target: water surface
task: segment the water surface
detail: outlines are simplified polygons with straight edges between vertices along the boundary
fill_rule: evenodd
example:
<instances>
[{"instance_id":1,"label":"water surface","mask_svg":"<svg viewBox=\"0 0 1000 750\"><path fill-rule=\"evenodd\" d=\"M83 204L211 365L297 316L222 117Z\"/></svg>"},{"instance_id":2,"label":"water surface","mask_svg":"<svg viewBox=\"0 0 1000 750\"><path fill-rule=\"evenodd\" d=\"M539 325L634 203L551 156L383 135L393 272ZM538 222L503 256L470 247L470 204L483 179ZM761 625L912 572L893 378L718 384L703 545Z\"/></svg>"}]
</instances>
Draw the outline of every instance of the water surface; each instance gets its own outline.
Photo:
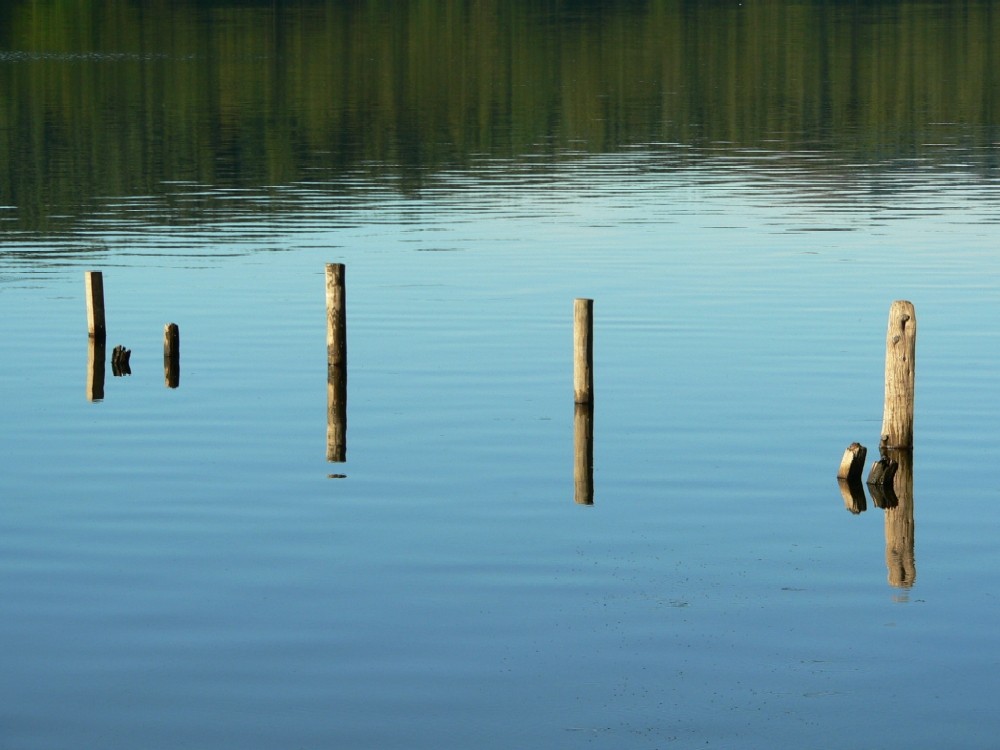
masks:
<instances>
[{"instance_id":1,"label":"water surface","mask_svg":"<svg viewBox=\"0 0 1000 750\"><path fill-rule=\"evenodd\" d=\"M0 344L3 437L0 479L1 745L13 747L584 747L991 746L998 729L990 697L997 687L997 413L998 212L995 3L556 4L303 3L292 9L220 3L103 3L73 6L13 2L0 13L0 307L7 322ZM919 319L911 577L901 581L883 508L848 513L834 476L845 446L858 439L875 452L881 421L886 314L893 299L912 299ZM327 463L323 271L329 261L347 265L349 334L347 462ZM575 504L570 324L574 297L595 299L594 504ZM109 343L132 348L132 375L105 378L103 400L89 400L82 271L104 271ZM181 326L181 386L165 388L161 333L168 320Z\"/></svg>"}]
</instances>

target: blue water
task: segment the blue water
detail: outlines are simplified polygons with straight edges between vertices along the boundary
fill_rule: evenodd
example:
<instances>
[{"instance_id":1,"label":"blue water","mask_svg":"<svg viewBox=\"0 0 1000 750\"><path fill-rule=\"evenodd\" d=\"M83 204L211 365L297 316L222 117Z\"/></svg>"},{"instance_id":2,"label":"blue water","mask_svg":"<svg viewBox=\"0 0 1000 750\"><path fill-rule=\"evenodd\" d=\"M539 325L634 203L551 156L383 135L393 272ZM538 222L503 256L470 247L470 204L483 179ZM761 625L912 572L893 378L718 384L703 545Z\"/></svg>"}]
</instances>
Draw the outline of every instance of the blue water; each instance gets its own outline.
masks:
<instances>
[{"instance_id":1,"label":"blue water","mask_svg":"<svg viewBox=\"0 0 1000 750\"><path fill-rule=\"evenodd\" d=\"M711 153L675 169L668 150L654 147L551 164L541 176L512 164L441 175L403 198L390 185L306 183L238 195L182 183L170 198L108 198L73 230L55 237L7 236L0 261L1 381L0 522L0 746L13 748L564 747L992 747L999 727L992 706L998 665L997 439L1000 266L995 244L1000 188L996 177L897 164L805 170L813 154ZM904 589L888 582L882 509L848 514L834 477L845 446L858 439L874 452L880 430L886 316L893 299L912 299L918 319L914 494L916 582ZM574 504L571 328L574 297L595 299L594 506ZM347 462L326 462L324 263L346 264L349 352ZM83 270L104 271L110 347L132 348L132 376L106 379L104 401L87 401ZM181 387L164 387L161 332L168 321L181 327ZM170 205L188 199L206 202L203 221L173 222Z\"/></svg>"}]
</instances>

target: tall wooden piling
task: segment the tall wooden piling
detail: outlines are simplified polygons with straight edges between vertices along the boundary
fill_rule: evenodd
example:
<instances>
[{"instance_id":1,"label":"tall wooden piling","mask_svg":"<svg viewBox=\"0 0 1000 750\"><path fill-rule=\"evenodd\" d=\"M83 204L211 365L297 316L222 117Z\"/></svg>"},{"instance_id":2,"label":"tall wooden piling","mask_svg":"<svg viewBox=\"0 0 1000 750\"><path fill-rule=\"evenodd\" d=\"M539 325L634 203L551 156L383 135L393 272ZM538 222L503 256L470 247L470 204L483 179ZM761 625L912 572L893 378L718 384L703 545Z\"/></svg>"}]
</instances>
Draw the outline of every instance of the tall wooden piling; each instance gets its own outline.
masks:
<instances>
[{"instance_id":1,"label":"tall wooden piling","mask_svg":"<svg viewBox=\"0 0 1000 750\"><path fill-rule=\"evenodd\" d=\"M347 410L347 343L345 266L341 264L326 264L327 337L328 381L327 462L346 462Z\"/></svg>"},{"instance_id":2,"label":"tall wooden piling","mask_svg":"<svg viewBox=\"0 0 1000 750\"><path fill-rule=\"evenodd\" d=\"M104 302L103 275L101 271L85 271L85 292L89 337L104 341L106 337L105 308Z\"/></svg>"},{"instance_id":3,"label":"tall wooden piling","mask_svg":"<svg viewBox=\"0 0 1000 750\"><path fill-rule=\"evenodd\" d=\"M913 448L913 433L915 378L915 347L917 328L914 305L909 301L897 300L892 303L889 315L886 348L884 414L881 435L881 443L884 447L909 449Z\"/></svg>"},{"instance_id":4,"label":"tall wooden piling","mask_svg":"<svg viewBox=\"0 0 1000 750\"><path fill-rule=\"evenodd\" d=\"M165 386L169 388L177 388L179 384L180 371L179 328L176 323L167 323L164 330L164 346L163 357Z\"/></svg>"},{"instance_id":5,"label":"tall wooden piling","mask_svg":"<svg viewBox=\"0 0 1000 750\"><path fill-rule=\"evenodd\" d=\"M326 264L327 343L328 366L338 366L347 367L347 336L346 313L345 264Z\"/></svg>"},{"instance_id":6,"label":"tall wooden piling","mask_svg":"<svg viewBox=\"0 0 1000 750\"><path fill-rule=\"evenodd\" d=\"M593 470L593 405L576 403L574 407L574 493L575 503L583 505L593 505L594 499Z\"/></svg>"},{"instance_id":7,"label":"tall wooden piling","mask_svg":"<svg viewBox=\"0 0 1000 750\"><path fill-rule=\"evenodd\" d=\"M576 404L590 404L593 400L593 299L577 298L574 302L574 395Z\"/></svg>"}]
</instances>

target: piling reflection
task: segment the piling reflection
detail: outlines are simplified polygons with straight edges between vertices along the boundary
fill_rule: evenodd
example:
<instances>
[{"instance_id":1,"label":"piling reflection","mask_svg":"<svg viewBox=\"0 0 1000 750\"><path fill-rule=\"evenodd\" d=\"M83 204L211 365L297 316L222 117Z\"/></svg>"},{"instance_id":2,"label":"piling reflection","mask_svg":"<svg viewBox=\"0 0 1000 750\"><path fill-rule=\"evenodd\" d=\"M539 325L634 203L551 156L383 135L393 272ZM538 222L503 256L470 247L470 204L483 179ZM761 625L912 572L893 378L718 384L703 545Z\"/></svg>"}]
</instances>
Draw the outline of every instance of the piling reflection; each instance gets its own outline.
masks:
<instances>
[{"instance_id":1,"label":"piling reflection","mask_svg":"<svg viewBox=\"0 0 1000 750\"><path fill-rule=\"evenodd\" d=\"M583 505L592 505L594 501L593 470L593 403L576 403L574 411L574 469L575 503Z\"/></svg>"},{"instance_id":2,"label":"piling reflection","mask_svg":"<svg viewBox=\"0 0 1000 750\"><path fill-rule=\"evenodd\" d=\"M328 369L328 388L327 461L341 463L346 462L347 431L347 368L329 364Z\"/></svg>"},{"instance_id":3,"label":"piling reflection","mask_svg":"<svg viewBox=\"0 0 1000 750\"><path fill-rule=\"evenodd\" d=\"M913 494L913 455L910 449L896 449L880 446L880 459L873 465L867 484L868 491L873 506L884 511L885 539L885 555L888 583L895 588L910 589L916 582L914 501ZM864 490L859 480L838 479L840 490L847 510L854 514L865 512L867 505Z\"/></svg>"},{"instance_id":4,"label":"piling reflection","mask_svg":"<svg viewBox=\"0 0 1000 750\"><path fill-rule=\"evenodd\" d=\"M95 402L102 401L104 397L106 344L103 338L88 337L88 356L86 394L88 401Z\"/></svg>"},{"instance_id":5,"label":"piling reflection","mask_svg":"<svg viewBox=\"0 0 1000 750\"><path fill-rule=\"evenodd\" d=\"M121 345L117 345L113 350L111 359L112 373L114 377L119 377L130 376L132 373L130 365L130 358L131 350Z\"/></svg>"},{"instance_id":6,"label":"piling reflection","mask_svg":"<svg viewBox=\"0 0 1000 750\"><path fill-rule=\"evenodd\" d=\"M867 505L863 485L859 478L849 479L839 478L838 481L843 499L847 510L854 514L858 514L863 512L867 509Z\"/></svg>"},{"instance_id":7,"label":"piling reflection","mask_svg":"<svg viewBox=\"0 0 1000 750\"><path fill-rule=\"evenodd\" d=\"M893 482L884 488L891 497L885 497L885 551L889 585L900 588L909 588L914 585L916 578L914 539L915 528L913 498L913 460L912 451L907 449L888 449L887 453L897 466Z\"/></svg>"}]
</instances>

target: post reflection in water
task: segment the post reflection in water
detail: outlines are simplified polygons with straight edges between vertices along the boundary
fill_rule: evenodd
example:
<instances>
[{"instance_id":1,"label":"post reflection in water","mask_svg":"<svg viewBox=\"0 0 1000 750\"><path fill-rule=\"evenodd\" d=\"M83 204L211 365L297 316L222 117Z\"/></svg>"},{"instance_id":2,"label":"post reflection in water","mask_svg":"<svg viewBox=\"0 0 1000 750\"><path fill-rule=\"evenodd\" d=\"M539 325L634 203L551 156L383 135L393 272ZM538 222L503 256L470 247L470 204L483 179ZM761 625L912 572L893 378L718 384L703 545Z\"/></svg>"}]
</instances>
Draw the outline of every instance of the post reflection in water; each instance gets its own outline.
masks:
<instances>
[{"instance_id":1,"label":"post reflection in water","mask_svg":"<svg viewBox=\"0 0 1000 750\"><path fill-rule=\"evenodd\" d=\"M867 508L867 504L863 485L860 479L854 479L838 478L838 482L844 501L846 509L855 515L864 512Z\"/></svg>"},{"instance_id":2,"label":"post reflection in water","mask_svg":"<svg viewBox=\"0 0 1000 750\"><path fill-rule=\"evenodd\" d=\"M90 337L88 341L88 357L86 393L88 401L95 402L104 400L106 341L102 338Z\"/></svg>"},{"instance_id":3,"label":"post reflection in water","mask_svg":"<svg viewBox=\"0 0 1000 750\"><path fill-rule=\"evenodd\" d=\"M912 588L916 579L914 540L915 526L913 500L913 458L912 451L908 449L887 449L889 459L898 463L892 485L885 487L885 551L889 585L900 588Z\"/></svg>"},{"instance_id":4,"label":"post reflection in water","mask_svg":"<svg viewBox=\"0 0 1000 750\"><path fill-rule=\"evenodd\" d=\"M179 387L180 372L179 329L175 323L167 323L164 330L164 371L165 387L173 389Z\"/></svg>"},{"instance_id":5,"label":"post reflection in water","mask_svg":"<svg viewBox=\"0 0 1000 750\"><path fill-rule=\"evenodd\" d=\"M891 586L903 589L912 588L916 580L915 549L915 525L913 491L913 455L910 449L893 449L881 448L881 460L892 474L892 480L882 484L869 480L867 486L873 506L884 511L885 537L885 555L888 581ZM840 489L847 510L854 514L862 513L868 508L861 482L838 479Z\"/></svg>"},{"instance_id":6,"label":"post reflection in water","mask_svg":"<svg viewBox=\"0 0 1000 750\"><path fill-rule=\"evenodd\" d=\"M582 505L593 505L594 499L593 474L593 403L576 403L574 411L574 468L575 502Z\"/></svg>"},{"instance_id":7,"label":"post reflection in water","mask_svg":"<svg viewBox=\"0 0 1000 750\"><path fill-rule=\"evenodd\" d=\"M328 401L327 446L327 462L346 463L347 407L347 368L330 364L328 368L328 386L327 391Z\"/></svg>"}]
</instances>

